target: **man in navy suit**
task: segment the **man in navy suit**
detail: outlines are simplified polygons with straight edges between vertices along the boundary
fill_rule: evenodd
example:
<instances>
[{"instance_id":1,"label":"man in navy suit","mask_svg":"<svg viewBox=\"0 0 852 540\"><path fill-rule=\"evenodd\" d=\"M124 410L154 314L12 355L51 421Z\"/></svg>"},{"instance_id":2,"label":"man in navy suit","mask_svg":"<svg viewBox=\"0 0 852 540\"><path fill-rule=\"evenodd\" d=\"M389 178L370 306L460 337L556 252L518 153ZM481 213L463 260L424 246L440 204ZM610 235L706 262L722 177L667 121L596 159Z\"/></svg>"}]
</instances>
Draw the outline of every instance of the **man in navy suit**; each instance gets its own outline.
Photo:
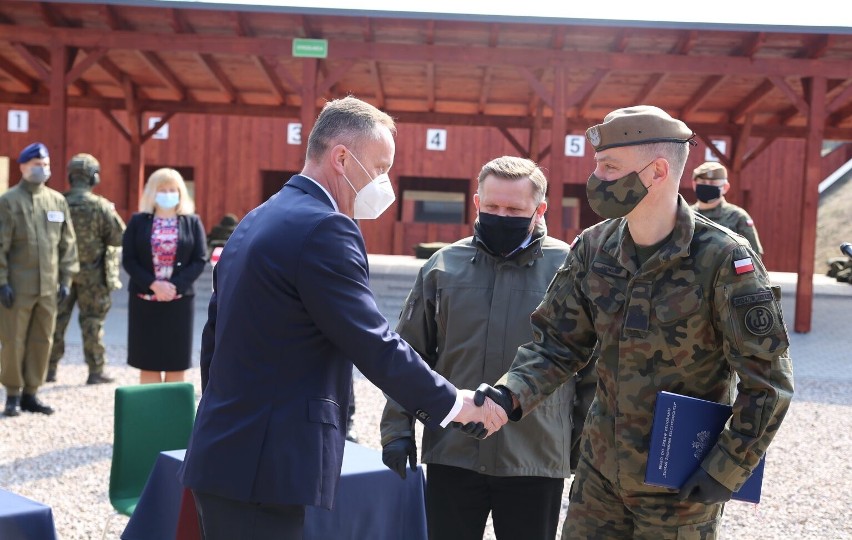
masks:
<instances>
[{"instance_id":1,"label":"man in navy suit","mask_svg":"<svg viewBox=\"0 0 852 540\"><path fill-rule=\"evenodd\" d=\"M445 427L451 420L490 431L506 420L504 411L489 400L477 408L472 390L459 390L428 367L412 348L389 328L368 285L368 268L364 240L354 219L376 219L395 199L387 173L394 162L394 122L388 115L354 97L327 102L309 136L305 168L269 200L248 214L240 223L225 246L215 270L213 294L202 339L201 365L203 394L181 473L182 482L193 491L205 540L232 539L302 539L305 505L332 508L341 468L353 363L370 380L430 428Z\"/></svg>"}]
</instances>

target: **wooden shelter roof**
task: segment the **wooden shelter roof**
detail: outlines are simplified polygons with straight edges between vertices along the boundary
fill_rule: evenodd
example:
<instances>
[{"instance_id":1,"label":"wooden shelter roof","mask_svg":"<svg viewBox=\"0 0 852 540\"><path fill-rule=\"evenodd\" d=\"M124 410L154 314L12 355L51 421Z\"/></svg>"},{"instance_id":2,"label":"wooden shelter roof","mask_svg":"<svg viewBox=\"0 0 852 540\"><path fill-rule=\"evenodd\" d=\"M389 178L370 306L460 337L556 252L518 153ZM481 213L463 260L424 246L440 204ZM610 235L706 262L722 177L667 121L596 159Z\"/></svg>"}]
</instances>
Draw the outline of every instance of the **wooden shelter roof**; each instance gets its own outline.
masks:
<instances>
[{"instance_id":1,"label":"wooden shelter roof","mask_svg":"<svg viewBox=\"0 0 852 540\"><path fill-rule=\"evenodd\" d=\"M731 133L750 119L752 136L804 137L808 110L808 77L818 76L827 78L825 137L852 140L852 33L816 33L806 28L778 31L768 27L754 30L634 26L624 23L531 22L508 19L489 21L379 15L363 16L298 13L253 6L251 11L193 8L191 4L149 7L103 3L66 3L7 1L0 4L0 102L47 104L51 45L57 41L71 47L66 75L68 106L125 109L128 90L133 92L141 110L298 117L304 103L303 59L292 57L292 39L305 37L328 39L328 58L319 61L314 94L316 102L350 93L374 103L404 122L530 127L537 121L548 127L553 114L557 67L564 69L563 95L568 129L583 129L613 109L630 104L651 103L686 121L696 132Z\"/></svg>"}]
</instances>

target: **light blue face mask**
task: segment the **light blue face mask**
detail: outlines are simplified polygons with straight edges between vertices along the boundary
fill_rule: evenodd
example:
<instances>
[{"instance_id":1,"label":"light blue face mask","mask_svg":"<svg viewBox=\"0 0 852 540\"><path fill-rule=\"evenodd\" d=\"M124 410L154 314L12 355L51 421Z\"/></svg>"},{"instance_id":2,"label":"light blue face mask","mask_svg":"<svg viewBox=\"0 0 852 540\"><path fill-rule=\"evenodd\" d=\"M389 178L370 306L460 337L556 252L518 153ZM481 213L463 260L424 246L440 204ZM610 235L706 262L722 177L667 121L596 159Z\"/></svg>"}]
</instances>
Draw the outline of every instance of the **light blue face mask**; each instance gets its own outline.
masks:
<instances>
[{"instance_id":1,"label":"light blue face mask","mask_svg":"<svg viewBox=\"0 0 852 540\"><path fill-rule=\"evenodd\" d=\"M178 205L180 200L180 196L178 192L157 192L155 196L155 201L158 207L168 210L174 208Z\"/></svg>"}]
</instances>

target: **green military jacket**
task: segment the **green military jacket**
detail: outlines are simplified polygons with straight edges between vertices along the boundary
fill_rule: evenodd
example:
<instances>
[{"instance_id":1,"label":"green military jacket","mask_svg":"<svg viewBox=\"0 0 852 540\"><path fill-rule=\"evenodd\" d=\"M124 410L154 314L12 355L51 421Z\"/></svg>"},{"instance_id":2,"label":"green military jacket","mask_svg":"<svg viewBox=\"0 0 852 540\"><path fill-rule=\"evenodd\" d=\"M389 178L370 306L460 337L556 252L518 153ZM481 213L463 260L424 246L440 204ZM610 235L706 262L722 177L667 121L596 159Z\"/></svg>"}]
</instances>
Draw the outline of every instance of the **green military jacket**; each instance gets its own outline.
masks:
<instances>
[{"instance_id":1,"label":"green military jacket","mask_svg":"<svg viewBox=\"0 0 852 540\"><path fill-rule=\"evenodd\" d=\"M37 185L22 180L0 197L0 285L9 283L16 295L41 295L56 294L59 283L69 286L79 267L74 229L70 217L70 211L65 198L58 192L42 184Z\"/></svg>"},{"instance_id":2,"label":"green military jacket","mask_svg":"<svg viewBox=\"0 0 852 540\"><path fill-rule=\"evenodd\" d=\"M92 193L88 187L75 186L65 194L70 210L76 238L80 267L80 271L74 278L74 282L81 285L92 284L107 285L106 266L114 262L110 258L117 258L116 252L106 248L121 245L125 224L114 208L113 203L101 196Z\"/></svg>"},{"instance_id":3,"label":"green military jacket","mask_svg":"<svg viewBox=\"0 0 852 540\"><path fill-rule=\"evenodd\" d=\"M459 388L475 389L481 382L494 380L509 369L519 346L531 339L530 315L544 295L550 281L568 254L568 244L545 235L544 227L539 227L539 237L516 256L508 259L491 255L471 236L437 251L422 267L404 306L396 330L430 366ZM446 465L494 476L535 476L561 478L570 476L571 429L575 395L573 379L542 403L538 409L522 422L510 425L481 442L456 429L424 430L421 462ZM402 437L414 437L413 417L390 399L383 413L381 424L382 445Z\"/></svg>"},{"instance_id":4,"label":"green military jacket","mask_svg":"<svg viewBox=\"0 0 852 540\"><path fill-rule=\"evenodd\" d=\"M692 205L692 209L710 220L731 230L745 237L751 245L752 249L762 256L764 252L751 216L742 208L723 200L719 205L710 209L699 209L697 204Z\"/></svg>"},{"instance_id":5,"label":"green military jacket","mask_svg":"<svg viewBox=\"0 0 852 540\"><path fill-rule=\"evenodd\" d=\"M779 302L780 290L772 286L762 263L743 238L694 213L679 196L676 225L671 237L640 269L635 261L635 247L624 218L607 220L584 231L574 243L565 265L559 270L539 308L531 315L535 340L521 347L510 371L499 380L517 395L525 416L588 361L598 341L600 349L597 368L600 379L581 442L581 456L613 484L633 494L671 492L670 489L643 485L654 406L658 391L667 391L733 405L733 417L701 465L710 475L730 489L738 490L756 467L786 414L793 392L792 366L788 351L788 337ZM739 378L736 395L730 395L735 376Z\"/></svg>"}]
</instances>

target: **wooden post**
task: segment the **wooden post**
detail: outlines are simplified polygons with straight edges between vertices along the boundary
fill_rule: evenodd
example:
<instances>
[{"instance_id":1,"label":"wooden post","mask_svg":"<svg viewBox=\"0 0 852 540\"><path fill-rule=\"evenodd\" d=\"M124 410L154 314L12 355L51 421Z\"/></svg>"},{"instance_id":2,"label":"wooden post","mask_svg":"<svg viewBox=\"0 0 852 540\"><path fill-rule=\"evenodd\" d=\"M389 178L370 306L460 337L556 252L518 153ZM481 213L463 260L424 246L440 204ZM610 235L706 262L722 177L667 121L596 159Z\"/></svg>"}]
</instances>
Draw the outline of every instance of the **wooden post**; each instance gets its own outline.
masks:
<instances>
[{"instance_id":1,"label":"wooden post","mask_svg":"<svg viewBox=\"0 0 852 540\"><path fill-rule=\"evenodd\" d=\"M565 180L564 176L565 164L566 110L565 111L566 69L563 65L556 66L554 77L553 108L553 117L551 129L551 140L550 173L548 177L549 194L548 201L547 222L549 234L555 237L565 240L562 219L563 184Z\"/></svg>"},{"instance_id":2,"label":"wooden post","mask_svg":"<svg viewBox=\"0 0 852 540\"><path fill-rule=\"evenodd\" d=\"M827 82L826 77L814 77L807 80L810 91L809 110L804 172L801 200L801 236L799 244L799 254L798 275L796 293L794 330L805 334L811 330L813 303L813 283L817 214L819 198L818 187L821 177L821 150L824 138Z\"/></svg>"},{"instance_id":3,"label":"wooden post","mask_svg":"<svg viewBox=\"0 0 852 540\"><path fill-rule=\"evenodd\" d=\"M305 158L309 134L313 127L316 117L316 94L317 60L309 59L304 59L302 64L303 70L301 90L301 143L300 147L302 154L302 159Z\"/></svg>"},{"instance_id":4,"label":"wooden post","mask_svg":"<svg viewBox=\"0 0 852 540\"><path fill-rule=\"evenodd\" d=\"M135 89L129 79L125 78L123 82L127 112L128 129L130 136L130 158L127 190L127 209L129 214L139 211L139 204L144 184L144 162L142 132L142 113L139 109L135 94Z\"/></svg>"},{"instance_id":5,"label":"wooden post","mask_svg":"<svg viewBox=\"0 0 852 540\"><path fill-rule=\"evenodd\" d=\"M67 98L65 78L66 66L68 59L68 49L60 41L54 41L50 50L50 60L51 68L50 75L49 122L50 140L47 141L49 151L51 155L51 169L54 189L64 192L67 185L66 173L67 157Z\"/></svg>"}]
</instances>

